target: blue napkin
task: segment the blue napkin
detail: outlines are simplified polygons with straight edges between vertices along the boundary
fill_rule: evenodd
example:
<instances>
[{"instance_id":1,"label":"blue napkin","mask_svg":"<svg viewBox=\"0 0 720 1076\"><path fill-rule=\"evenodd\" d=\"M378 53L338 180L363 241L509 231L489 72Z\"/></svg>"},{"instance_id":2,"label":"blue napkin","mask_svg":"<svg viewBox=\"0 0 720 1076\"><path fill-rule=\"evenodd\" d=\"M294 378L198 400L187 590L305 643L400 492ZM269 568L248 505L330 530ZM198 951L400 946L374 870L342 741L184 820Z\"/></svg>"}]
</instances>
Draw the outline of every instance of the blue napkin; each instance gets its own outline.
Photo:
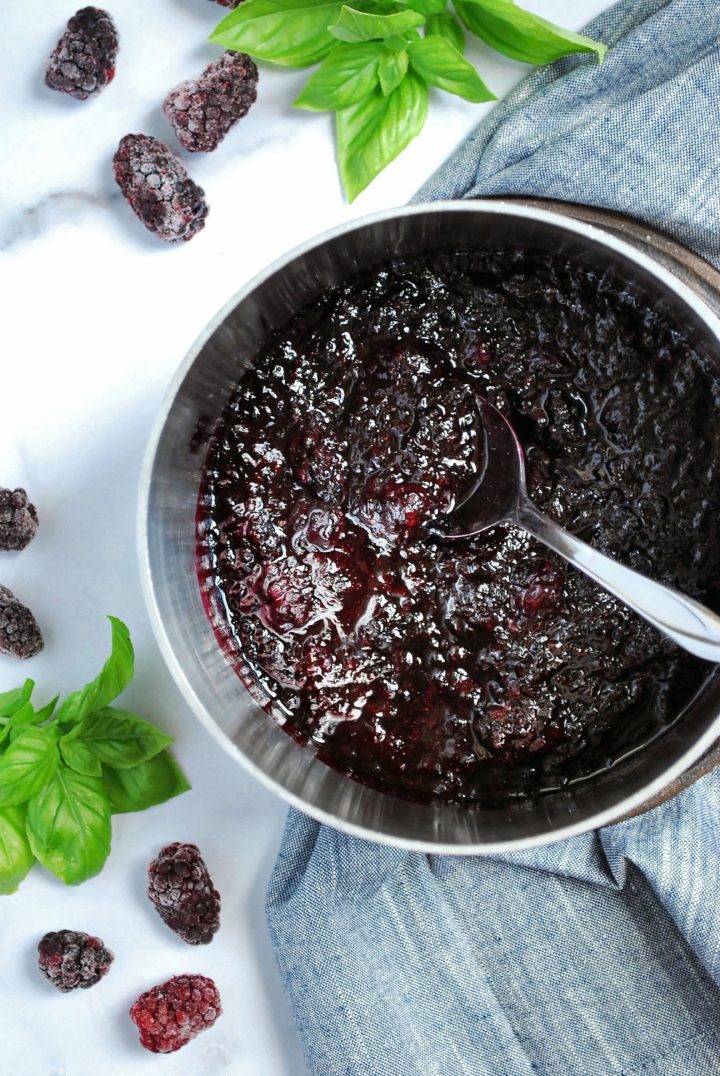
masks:
<instances>
[{"instance_id":1,"label":"blue napkin","mask_svg":"<svg viewBox=\"0 0 720 1076\"><path fill-rule=\"evenodd\" d=\"M266 900L270 934L313 1076L638 1076L707 1076L720 1072L720 773L714 772L670 802L636 819L538 850L485 858L432 857L390 849L347 836L292 811ZM720 0L625 0L590 25L588 33L613 47L602 67L571 57L532 74L485 122L419 194L419 199L505 194L538 195L616 209L653 223L720 265Z\"/></svg>"}]
</instances>

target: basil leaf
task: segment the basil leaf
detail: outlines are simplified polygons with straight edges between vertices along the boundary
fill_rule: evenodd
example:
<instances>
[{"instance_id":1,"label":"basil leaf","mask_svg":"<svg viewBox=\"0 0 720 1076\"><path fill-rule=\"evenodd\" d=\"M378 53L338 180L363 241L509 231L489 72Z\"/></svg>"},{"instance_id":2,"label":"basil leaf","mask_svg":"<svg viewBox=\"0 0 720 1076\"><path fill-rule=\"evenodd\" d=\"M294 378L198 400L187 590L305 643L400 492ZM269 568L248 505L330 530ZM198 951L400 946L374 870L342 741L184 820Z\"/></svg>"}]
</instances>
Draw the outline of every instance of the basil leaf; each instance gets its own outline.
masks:
<instances>
[{"instance_id":1,"label":"basil leaf","mask_svg":"<svg viewBox=\"0 0 720 1076\"><path fill-rule=\"evenodd\" d=\"M427 115L428 97L426 84L409 72L399 86L387 97L378 89L356 104L338 112L336 121L339 163L342 180L348 199L352 201L391 161L395 159L423 127Z\"/></svg>"},{"instance_id":2,"label":"basil leaf","mask_svg":"<svg viewBox=\"0 0 720 1076\"><path fill-rule=\"evenodd\" d=\"M540 17L520 8L511 0L454 0L455 9L462 20L469 29L494 49L514 59L531 64L546 64L560 57L578 52L595 53L601 62L608 48L604 44L563 29Z\"/></svg>"},{"instance_id":3,"label":"basil leaf","mask_svg":"<svg viewBox=\"0 0 720 1076\"><path fill-rule=\"evenodd\" d=\"M401 83L407 72L409 59L407 50L397 51L390 51L386 50L379 60L378 75L380 84L383 94L387 96Z\"/></svg>"},{"instance_id":4,"label":"basil leaf","mask_svg":"<svg viewBox=\"0 0 720 1076\"><path fill-rule=\"evenodd\" d=\"M101 763L114 768L127 769L147 761L172 743L172 738L139 717L129 712L108 707L88 716L79 727L70 734L73 742L84 744Z\"/></svg>"},{"instance_id":5,"label":"basil leaf","mask_svg":"<svg viewBox=\"0 0 720 1076\"><path fill-rule=\"evenodd\" d=\"M407 10L385 15L369 14L343 5L337 20L328 27L331 34L338 39L347 42L358 42L391 37L424 24L424 16L415 11Z\"/></svg>"},{"instance_id":6,"label":"basil leaf","mask_svg":"<svg viewBox=\"0 0 720 1076\"><path fill-rule=\"evenodd\" d=\"M79 774L99 777L102 773L102 767L100 761L95 755L89 746L73 738L71 733L61 738L59 746L62 757L67 766Z\"/></svg>"},{"instance_id":7,"label":"basil leaf","mask_svg":"<svg viewBox=\"0 0 720 1076\"><path fill-rule=\"evenodd\" d=\"M477 103L496 99L474 68L443 36L430 35L409 46L410 63L419 76L438 88L457 95L469 101Z\"/></svg>"},{"instance_id":8,"label":"basil leaf","mask_svg":"<svg viewBox=\"0 0 720 1076\"><path fill-rule=\"evenodd\" d=\"M24 729L0 759L0 806L16 805L25 801L41 790L52 779L57 767L59 758L55 732L54 728L44 729L29 727Z\"/></svg>"},{"instance_id":9,"label":"basil leaf","mask_svg":"<svg viewBox=\"0 0 720 1076\"><path fill-rule=\"evenodd\" d=\"M312 65L323 59L335 42L327 27L338 15L342 6L341 0L324 3L317 0L245 0L242 4L227 15L216 28L208 40L229 49L246 52L258 58L284 66L299 67Z\"/></svg>"},{"instance_id":10,"label":"basil leaf","mask_svg":"<svg viewBox=\"0 0 720 1076\"><path fill-rule=\"evenodd\" d=\"M7 720L7 723L0 733L0 744L7 735L15 739L25 726L37 723L35 719L36 715L32 704L29 700Z\"/></svg>"},{"instance_id":11,"label":"basil leaf","mask_svg":"<svg viewBox=\"0 0 720 1076\"><path fill-rule=\"evenodd\" d=\"M445 10L444 12L428 17L426 24L426 35L439 35L444 38L462 54L465 46L465 36L460 24L454 16Z\"/></svg>"},{"instance_id":12,"label":"basil leaf","mask_svg":"<svg viewBox=\"0 0 720 1076\"><path fill-rule=\"evenodd\" d=\"M27 815L27 835L32 852L42 864L68 884L77 884L97 874L102 868L109 854L111 839L110 808L101 778L79 774L61 763L53 779L29 801Z\"/></svg>"},{"instance_id":13,"label":"basil leaf","mask_svg":"<svg viewBox=\"0 0 720 1076\"><path fill-rule=\"evenodd\" d=\"M39 710L35 711L31 724L38 725L42 724L50 718L53 713L59 698L59 696L55 696L52 700ZM17 714L12 721L13 725L18 722Z\"/></svg>"},{"instance_id":14,"label":"basil leaf","mask_svg":"<svg viewBox=\"0 0 720 1076\"><path fill-rule=\"evenodd\" d=\"M126 688L132 679L134 670L134 653L128 629L123 622L113 617L108 617L111 624L112 640L111 654L99 675L82 689L66 697L59 709L57 719L59 723L79 722L88 714L106 706Z\"/></svg>"},{"instance_id":15,"label":"basil leaf","mask_svg":"<svg viewBox=\"0 0 720 1076\"><path fill-rule=\"evenodd\" d=\"M426 15L436 14L444 11L447 6L447 0L407 0L407 6L411 9Z\"/></svg>"},{"instance_id":16,"label":"basil leaf","mask_svg":"<svg viewBox=\"0 0 720 1076\"><path fill-rule=\"evenodd\" d=\"M382 43L385 48L390 50L399 51L405 50L410 42L415 40L419 40L421 36L417 29L413 28L400 35L396 35L383 39Z\"/></svg>"},{"instance_id":17,"label":"basil leaf","mask_svg":"<svg viewBox=\"0 0 720 1076\"><path fill-rule=\"evenodd\" d=\"M0 807L0 895L6 895L15 892L35 861L26 836L26 807Z\"/></svg>"},{"instance_id":18,"label":"basil leaf","mask_svg":"<svg viewBox=\"0 0 720 1076\"><path fill-rule=\"evenodd\" d=\"M164 802L190 789L190 785L181 769L169 751L165 750L146 762L132 768L119 770L103 767L103 783L113 813L123 813L140 811Z\"/></svg>"},{"instance_id":19,"label":"basil leaf","mask_svg":"<svg viewBox=\"0 0 720 1076\"><path fill-rule=\"evenodd\" d=\"M10 740L14 742L27 726L40 726L51 717L59 696L57 696L37 712L31 703L27 703L9 719L6 731L9 732ZM0 734L0 744L2 741L2 734Z\"/></svg>"},{"instance_id":20,"label":"basil leaf","mask_svg":"<svg viewBox=\"0 0 720 1076\"><path fill-rule=\"evenodd\" d=\"M384 49L380 42L338 43L323 61L318 69L310 78L294 103L295 107L311 110L334 110L351 105L369 93L377 84L378 61Z\"/></svg>"},{"instance_id":21,"label":"basil leaf","mask_svg":"<svg viewBox=\"0 0 720 1076\"><path fill-rule=\"evenodd\" d=\"M35 685L33 680L27 679L21 688L11 690L0 694L0 717L7 717L12 715L24 705L27 703L31 696Z\"/></svg>"},{"instance_id":22,"label":"basil leaf","mask_svg":"<svg viewBox=\"0 0 720 1076\"><path fill-rule=\"evenodd\" d=\"M59 696L55 696L51 701L39 710L36 710L31 702L25 703L9 720L9 726L13 729L19 729L23 726L28 725L40 725L47 721L51 716L57 703Z\"/></svg>"}]
</instances>

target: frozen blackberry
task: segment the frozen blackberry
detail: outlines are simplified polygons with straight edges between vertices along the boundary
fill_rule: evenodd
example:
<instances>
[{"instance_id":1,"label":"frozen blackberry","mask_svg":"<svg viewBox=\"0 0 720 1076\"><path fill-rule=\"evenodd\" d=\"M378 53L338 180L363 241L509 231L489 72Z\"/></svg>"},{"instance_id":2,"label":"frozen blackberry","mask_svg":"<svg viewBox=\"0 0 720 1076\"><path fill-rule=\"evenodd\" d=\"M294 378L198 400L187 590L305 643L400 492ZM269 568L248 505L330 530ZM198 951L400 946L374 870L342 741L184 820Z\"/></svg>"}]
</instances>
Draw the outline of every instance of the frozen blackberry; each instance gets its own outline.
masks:
<instances>
[{"instance_id":1,"label":"frozen blackberry","mask_svg":"<svg viewBox=\"0 0 720 1076\"><path fill-rule=\"evenodd\" d=\"M69 992L77 988L86 989L96 984L107 973L114 958L113 953L105 947L100 939L78 931L62 930L47 933L38 944L38 962L41 973L61 992Z\"/></svg>"},{"instance_id":2,"label":"frozen blackberry","mask_svg":"<svg viewBox=\"0 0 720 1076\"><path fill-rule=\"evenodd\" d=\"M215 2L222 6L229 8L236 8L243 0L215 0Z\"/></svg>"},{"instance_id":3,"label":"frozen blackberry","mask_svg":"<svg viewBox=\"0 0 720 1076\"><path fill-rule=\"evenodd\" d=\"M243 53L227 51L218 60L208 65L198 79L185 81L169 92L163 104L163 111L184 148L191 152L214 150L227 134L248 111L256 99L258 75L256 66L250 57Z\"/></svg>"},{"instance_id":4,"label":"frozen blackberry","mask_svg":"<svg viewBox=\"0 0 720 1076\"><path fill-rule=\"evenodd\" d=\"M203 190L191 180L182 164L163 143L153 137L140 134L128 134L122 138L113 159L114 177L130 206L145 226L160 238L169 242L187 241L203 228L208 211Z\"/></svg>"},{"instance_id":5,"label":"frozen blackberry","mask_svg":"<svg viewBox=\"0 0 720 1076\"><path fill-rule=\"evenodd\" d=\"M219 993L213 981L201 975L180 975L172 978L168 981L142 994L131 1008L130 1015L140 1032L140 1043L152 1053L169 1053L178 1050L202 1031L211 1027L222 1013Z\"/></svg>"},{"instance_id":6,"label":"frozen blackberry","mask_svg":"<svg viewBox=\"0 0 720 1076\"><path fill-rule=\"evenodd\" d=\"M42 635L32 612L16 598L9 589L0 585L0 653L25 659L36 655L43 647Z\"/></svg>"},{"instance_id":7,"label":"frozen blackberry","mask_svg":"<svg viewBox=\"0 0 720 1076\"><path fill-rule=\"evenodd\" d=\"M188 943L193 945L209 943L219 928L220 896L214 887L205 863L197 847L192 844L174 843L163 848L156 859L152 861L148 869L148 895L164 922Z\"/></svg>"},{"instance_id":8,"label":"frozen blackberry","mask_svg":"<svg viewBox=\"0 0 720 1076\"><path fill-rule=\"evenodd\" d=\"M9 551L16 551L25 548L35 535L38 525L37 511L29 501L25 489L17 489L13 490L0 488L0 550Z\"/></svg>"},{"instance_id":9,"label":"frozen blackberry","mask_svg":"<svg viewBox=\"0 0 720 1076\"><path fill-rule=\"evenodd\" d=\"M118 35L111 16L103 10L93 7L87 7L78 11L70 19L64 32L50 58L45 76L46 86L82 101L97 94L114 78L116 57L118 48Z\"/></svg>"}]
</instances>

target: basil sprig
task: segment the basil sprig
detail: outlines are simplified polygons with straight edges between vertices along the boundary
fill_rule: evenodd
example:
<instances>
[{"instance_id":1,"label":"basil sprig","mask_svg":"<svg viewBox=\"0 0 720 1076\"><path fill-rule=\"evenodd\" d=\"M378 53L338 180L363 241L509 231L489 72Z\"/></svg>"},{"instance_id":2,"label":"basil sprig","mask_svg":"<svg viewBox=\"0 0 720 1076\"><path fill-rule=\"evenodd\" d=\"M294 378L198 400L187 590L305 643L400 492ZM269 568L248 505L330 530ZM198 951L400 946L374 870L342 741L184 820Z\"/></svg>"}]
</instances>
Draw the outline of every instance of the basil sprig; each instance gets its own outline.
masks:
<instances>
[{"instance_id":1,"label":"basil sprig","mask_svg":"<svg viewBox=\"0 0 720 1076\"><path fill-rule=\"evenodd\" d=\"M473 66L463 57L465 38L461 24L494 49L514 59L533 64L544 64L573 53L592 53L602 62L607 46L584 36L565 30L507 0L453 0L454 15L448 8L448 0L353 0L352 6L337 0L246 0L222 19L209 40L227 49L246 52L257 59L289 67L319 66L293 104L300 109L335 111L339 168L346 195L351 202L421 131L428 113L428 85L478 104L496 99Z\"/></svg>"},{"instance_id":2,"label":"basil sprig","mask_svg":"<svg viewBox=\"0 0 720 1076\"><path fill-rule=\"evenodd\" d=\"M110 616L112 636L111 654L98 676L79 691L68 696L56 711L57 697L37 711L31 700L35 682L28 679L22 687L0 695L0 894L13 893L36 860L68 884L78 884L100 872L111 850L111 814L142 810L172 798L191 787L168 749L172 738L138 716L110 705L131 681L134 670L134 653L127 626Z\"/></svg>"}]
</instances>

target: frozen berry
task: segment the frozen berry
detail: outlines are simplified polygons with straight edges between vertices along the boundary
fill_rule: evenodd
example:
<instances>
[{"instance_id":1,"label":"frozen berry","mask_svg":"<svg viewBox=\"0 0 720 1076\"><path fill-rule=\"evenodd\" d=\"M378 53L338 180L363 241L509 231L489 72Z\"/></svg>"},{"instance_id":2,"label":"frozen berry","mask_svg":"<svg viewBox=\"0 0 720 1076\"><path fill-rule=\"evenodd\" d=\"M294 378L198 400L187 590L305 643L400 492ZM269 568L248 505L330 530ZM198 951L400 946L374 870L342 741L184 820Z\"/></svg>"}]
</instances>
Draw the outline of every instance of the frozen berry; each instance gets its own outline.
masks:
<instances>
[{"instance_id":1,"label":"frozen berry","mask_svg":"<svg viewBox=\"0 0 720 1076\"><path fill-rule=\"evenodd\" d=\"M243 0L215 0L215 2L225 7L232 8L236 8Z\"/></svg>"},{"instance_id":2,"label":"frozen berry","mask_svg":"<svg viewBox=\"0 0 720 1076\"><path fill-rule=\"evenodd\" d=\"M220 895L214 887L205 863L197 847L193 844L173 843L163 848L156 859L152 861L148 869L148 895L164 922L188 943L193 945L209 943L219 928Z\"/></svg>"},{"instance_id":3,"label":"frozen berry","mask_svg":"<svg viewBox=\"0 0 720 1076\"><path fill-rule=\"evenodd\" d=\"M213 981L201 975L181 975L173 978L141 995L130 1010L131 1018L139 1029L141 1044L152 1053L169 1053L178 1050L202 1031L212 1026L222 1012L219 994Z\"/></svg>"},{"instance_id":4,"label":"frozen berry","mask_svg":"<svg viewBox=\"0 0 720 1076\"><path fill-rule=\"evenodd\" d=\"M191 152L214 150L230 130L247 113L257 96L258 71L252 59L247 54L226 51L218 60L208 65L199 78L183 82L168 93L163 104L163 111L184 148Z\"/></svg>"},{"instance_id":5,"label":"frozen berry","mask_svg":"<svg viewBox=\"0 0 720 1076\"><path fill-rule=\"evenodd\" d=\"M9 589L0 585L0 652L23 659L29 658L37 654L43 647L42 634L31 611L18 600Z\"/></svg>"},{"instance_id":6,"label":"frozen berry","mask_svg":"<svg viewBox=\"0 0 720 1076\"><path fill-rule=\"evenodd\" d=\"M25 489L17 489L13 490L0 488L0 550L20 550L26 547L34 536L38 526L37 510L29 501Z\"/></svg>"},{"instance_id":7,"label":"frozen berry","mask_svg":"<svg viewBox=\"0 0 720 1076\"><path fill-rule=\"evenodd\" d=\"M93 7L87 7L78 11L70 19L64 32L50 58L45 76L46 86L82 101L98 93L114 78L118 41L117 32L111 17L106 11Z\"/></svg>"},{"instance_id":8,"label":"frozen berry","mask_svg":"<svg viewBox=\"0 0 720 1076\"><path fill-rule=\"evenodd\" d=\"M76 988L86 989L96 984L107 973L114 958L113 953L105 947L100 939L78 931L63 930L47 933L38 944L39 957L38 962L41 973L61 992L68 992Z\"/></svg>"},{"instance_id":9,"label":"frozen berry","mask_svg":"<svg viewBox=\"0 0 720 1076\"><path fill-rule=\"evenodd\" d=\"M172 242L189 240L204 227L208 209L203 190L191 180L182 164L163 143L153 137L140 134L128 134L122 138L113 159L114 176L125 198L146 228L165 241Z\"/></svg>"}]
</instances>

